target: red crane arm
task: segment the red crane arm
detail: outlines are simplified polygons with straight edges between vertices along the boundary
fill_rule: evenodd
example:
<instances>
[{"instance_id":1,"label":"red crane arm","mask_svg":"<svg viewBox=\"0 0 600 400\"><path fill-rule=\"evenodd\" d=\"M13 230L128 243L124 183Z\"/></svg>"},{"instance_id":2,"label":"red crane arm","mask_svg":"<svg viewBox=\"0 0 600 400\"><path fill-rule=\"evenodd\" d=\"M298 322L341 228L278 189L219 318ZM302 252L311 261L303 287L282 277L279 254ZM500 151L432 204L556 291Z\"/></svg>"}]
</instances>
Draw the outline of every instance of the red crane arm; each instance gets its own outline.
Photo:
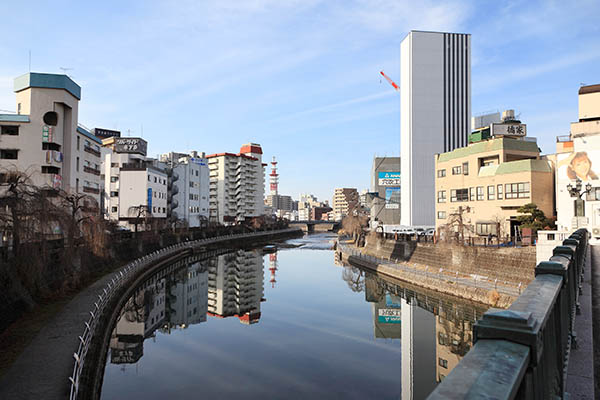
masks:
<instances>
[{"instance_id":1,"label":"red crane arm","mask_svg":"<svg viewBox=\"0 0 600 400\"><path fill-rule=\"evenodd\" d=\"M391 79L382 71L380 71L380 74L393 86L396 91L399 91L399 86Z\"/></svg>"}]
</instances>

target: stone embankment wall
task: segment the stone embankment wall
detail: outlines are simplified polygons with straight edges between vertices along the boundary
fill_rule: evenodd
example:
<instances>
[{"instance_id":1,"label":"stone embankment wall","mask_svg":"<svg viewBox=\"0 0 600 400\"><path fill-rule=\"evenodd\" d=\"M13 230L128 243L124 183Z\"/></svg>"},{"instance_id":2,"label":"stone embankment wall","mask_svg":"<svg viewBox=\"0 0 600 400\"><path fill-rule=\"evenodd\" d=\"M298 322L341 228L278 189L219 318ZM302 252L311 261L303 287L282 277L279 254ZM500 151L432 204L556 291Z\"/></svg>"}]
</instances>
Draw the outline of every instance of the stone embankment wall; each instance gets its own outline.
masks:
<instances>
[{"instance_id":1,"label":"stone embankment wall","mask_svg":"<svg viewBox=\"0 0 600 400\"><path fill-rule=\"evenodd\" d=\"M394 259L417 266L456 271L462 274L469 274L483 276L489 278L525 286L534 279L534 271L536 264L536 256L535 247L495 247L463 246L441 243L436 244L415 242L399 242L378 238L369 238L363 251L366 254L385 259Z\"/></svg>"}]
</instances>

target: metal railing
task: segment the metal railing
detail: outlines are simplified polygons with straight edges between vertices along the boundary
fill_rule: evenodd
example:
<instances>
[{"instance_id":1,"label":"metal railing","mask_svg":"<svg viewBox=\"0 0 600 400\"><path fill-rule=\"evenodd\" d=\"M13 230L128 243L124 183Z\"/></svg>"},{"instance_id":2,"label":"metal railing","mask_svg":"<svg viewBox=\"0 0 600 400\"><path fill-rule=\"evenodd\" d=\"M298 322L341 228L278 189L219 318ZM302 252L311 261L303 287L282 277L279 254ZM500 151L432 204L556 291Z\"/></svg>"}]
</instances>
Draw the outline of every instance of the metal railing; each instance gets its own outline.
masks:
<instances>
[{"instance_id":1,"label":"metal railing","mask_svg":"<svg viewBox=\"0 0 600 400\"><path fill-rule=\"evenodd\" d=\"M420 268L415 264L410 264L394 258L382 258L376 257L362 253L359 249L338 243L337 248L344 253L354 256L362 260L376 264L381 264L390 267L407 274L411 274L417 277L434 279L470 287L491 290L495 290L499 293L514 296L518 296L522 293L523 283L510 282L480 275L462 273L449 269L440 268L425 266Z\"/></svg>"},{"instance_id":2,"label":"metal railing","mask_svg":"<svg viewBox=\"0 0 600 400\"><path fill-rule=\"evenodd\" d=\"M158 261L165 258L179 253L184 250L232 240L238 240L253 237L265 236L275 233L289 233L298 231L298 229L287 229L272 231L266 231L238 234L232 234L192 241L183 242L160 249L137 259L129 263L119 271L114 276L98 296L98 300L94 303L94 307L89 312L89 318L84 323L85 327L82 334L78 337L79 343L77 351L73 354L74 364L71 376L68 378L71 384L69 399L73 400L77 399L79 390L80 378L84 365L86 355L90 347L93 337L97 334L96 330L100 315L102 315L108 303L115 295L121 287L129 282L136 277L138 272L149 267Z\"/></svg>"},{"instance_id":3,"label":"metal railing","mask_svg":"<svg viewBox=\"0 0 600 400\"><path fill-rule=\"evenodd\" d=\"M475 325L473 331L475 345L429 397L429 399L465 399L469 398L522 399L549 399L565 397L567 367L570 349L576 347L576 335L574 329L575 316L578 311L578 303L588 243L588 233L585 228L575 232L559 246L555 247L551 259L537 264L535 272L536 277L525 290L507 310L489 309Z\"/></svg>"}]
</instances>

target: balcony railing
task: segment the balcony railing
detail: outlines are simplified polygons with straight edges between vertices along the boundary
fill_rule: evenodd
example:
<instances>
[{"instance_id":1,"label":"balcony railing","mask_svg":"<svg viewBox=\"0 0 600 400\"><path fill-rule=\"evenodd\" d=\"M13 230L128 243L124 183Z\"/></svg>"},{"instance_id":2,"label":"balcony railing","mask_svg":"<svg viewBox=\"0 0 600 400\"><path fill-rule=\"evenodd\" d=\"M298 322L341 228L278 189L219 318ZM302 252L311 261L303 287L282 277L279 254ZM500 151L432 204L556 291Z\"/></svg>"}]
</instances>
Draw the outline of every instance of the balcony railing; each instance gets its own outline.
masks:
<instances>
[{"instance_id":1,"label":"balcony railing","mask_svg":"<svg viewBox=\"0 0 600 400\"><path fill-rule=\"evenodd\" d=\"M85 193L89 193L98 194L100 193L100 189L99 188L95 188L87 186L83 186L83 192Z\"/></svg>"},{"instance_id":2,"label":"balcony railing","mask_svg":"<svg viewBox=\"0 0 600 400\"><path fill-rule=\"evenodd\" d=\"M95 169L87 166L83 166L83 170L88 173L90 173L99 176L101 172L99 169Z\"/></svg>"},{"instance_id":3,"label":"balcony railing","mask_svg":"<svg viewBox=\"0 0 600 400\"><path fill-rule=\"evenodd\" d=\"M102 156L101 155L101 152L95 149L90 146L84 146L84 151L94 155L98 157Z\"/></svg>"}]
</instances>

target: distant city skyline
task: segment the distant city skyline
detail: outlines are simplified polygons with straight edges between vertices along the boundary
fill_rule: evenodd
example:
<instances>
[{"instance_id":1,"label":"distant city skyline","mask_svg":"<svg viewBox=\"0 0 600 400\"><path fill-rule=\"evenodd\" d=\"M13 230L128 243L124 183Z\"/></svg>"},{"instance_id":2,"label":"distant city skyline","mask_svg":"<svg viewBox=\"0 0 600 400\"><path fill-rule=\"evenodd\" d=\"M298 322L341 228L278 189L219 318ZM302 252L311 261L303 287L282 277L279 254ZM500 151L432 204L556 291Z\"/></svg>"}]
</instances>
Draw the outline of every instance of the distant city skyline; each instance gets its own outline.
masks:
<instances>
[{"instance_id":1,"label":"distant city skyline","mask_svg":"<svg viewBox=\"0 0 600 400\"><path fill-rule=\"evenodd\" d=\"M600 29L595 20L600 13L600 2L584 1L565 4L557 2L517 2L479 5L475 2L420 2L371 0L363 1L290 1L256 0L239 3L186 1L122 4L111 1L58 7L40 2L10 4L11 15L27 15L27 19L8 18L0 28L3 39L0 48L4 61L0 67L0 110L16 111L13 79L29 71L29 55L31 51L31 71L68 74L83 88L78 120L89 128L98 127L121 130L124 136L143 136L148 142L148 156L174 151L237 152L240 143L253 142L262 144L265 161L276 155L280 177L279 192L297 198L300 193L313 193L321 200L331 200L335 187L368 188L373 155L399 156L400 152L400 95L378 74L381 69L399 84L401 39L412 29L471 33L472 37L472 114L514 108L545 154L555 152L555 136L568 134L571 122L577 121L577 94L580 84L600 83Z\"/></svg>"}]
</instances>

